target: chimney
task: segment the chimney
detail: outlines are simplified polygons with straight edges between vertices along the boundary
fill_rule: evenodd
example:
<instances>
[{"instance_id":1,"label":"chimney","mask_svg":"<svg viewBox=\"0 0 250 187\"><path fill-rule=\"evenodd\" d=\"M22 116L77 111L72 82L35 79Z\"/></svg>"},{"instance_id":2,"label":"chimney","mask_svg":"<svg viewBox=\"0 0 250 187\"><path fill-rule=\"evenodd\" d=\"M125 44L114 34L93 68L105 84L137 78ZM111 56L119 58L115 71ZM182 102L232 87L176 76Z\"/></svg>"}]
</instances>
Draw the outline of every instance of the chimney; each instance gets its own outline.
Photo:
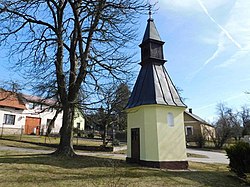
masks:
<instances>
[{"instance_id":1,"label":"chimney","mask_svg":"<svg viewBox=\"0 0 250 187\"><path fill-rule=\"evenodd\" d=\"M189 113L193 114L192 113L192 108L189 108Z\"/></svg>"}]
</instances>

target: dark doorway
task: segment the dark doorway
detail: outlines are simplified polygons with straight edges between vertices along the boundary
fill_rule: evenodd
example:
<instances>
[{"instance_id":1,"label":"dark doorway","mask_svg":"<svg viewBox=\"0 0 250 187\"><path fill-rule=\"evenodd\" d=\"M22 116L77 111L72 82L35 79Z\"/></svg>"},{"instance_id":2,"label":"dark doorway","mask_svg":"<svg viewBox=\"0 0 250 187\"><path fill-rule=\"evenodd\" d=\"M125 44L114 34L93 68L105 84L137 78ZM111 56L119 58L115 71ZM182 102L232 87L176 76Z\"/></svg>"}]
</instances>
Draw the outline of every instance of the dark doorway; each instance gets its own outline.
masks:
<instances>
[{"instance_id":1,"label":"dark doorway","mask_svg":"<svg viewBox=\"0 0 250 187\"><path fill-rule=\"evenodd\" d=\"M132 128L131 131L131 157L132 161L137 162L141 161L140 160L140 129L138 128Z\"/></svg>"}]
</instances>

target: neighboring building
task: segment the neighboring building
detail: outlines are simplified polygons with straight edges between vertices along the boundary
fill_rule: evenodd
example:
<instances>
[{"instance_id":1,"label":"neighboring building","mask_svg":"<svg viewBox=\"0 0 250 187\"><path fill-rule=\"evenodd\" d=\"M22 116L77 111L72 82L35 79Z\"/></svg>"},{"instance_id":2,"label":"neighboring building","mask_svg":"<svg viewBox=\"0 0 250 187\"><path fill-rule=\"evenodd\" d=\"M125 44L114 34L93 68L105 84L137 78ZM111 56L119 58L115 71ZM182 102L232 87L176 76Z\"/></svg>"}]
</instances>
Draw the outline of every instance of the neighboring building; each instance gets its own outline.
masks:
<instances>
[{"instance_id":1,"label":"neighboring building","mask_svg":"<svg viewBox=\"0 0 250 187\"><path fill-rule=\"evenodd\" d=\"M197 115L193 114L192 109L188 109L190 110L184 112L184 122L185 128L186 142L197 142L201 140L201 139L209 141L213 138L211 137L215 137L215 128Z\"/></svg>"},{"instance_id":2,"label":"neighboring building","mask_svg":"<svg viewBox=\"0 0 250 187\"><path fill-rule=\"evenodd\" d=\"M23 133L26 134L35 134L37 135L42 134L42 135L46 134L47 128L50 122L54 117L56 113L56 109L54 108L56 101L52 99L42 99L38 97L23 94L19 94L7 91L0 90L0 134L19 134ZM61 111L58 115L52 127L51 132L53 134L58 134L60 130L62 123L62 117L63 115ZM82 114L77 110L75 117L74 126L79 128L80 130L84 130L85 122Z\"/></svg>"},{"instance_id":3,"label":"neighboring building","mask_svg":"<svg viewBox=\"0 0 250 187\"><path fill-rule=\"evenodd\" d=\"M77 109L75 109L74 124L74 128L77 128L79 130L85 130L85 119L83 114L81 110Z\"/></svg>"},{"instance_id":4,"label":"neighboring building","mask_svg":"<svg viewBox=\"0 0 250 187\"><path fill-rule=\"evenodd\" d=\"M242 139L243 141L249 143L250 145L250 135L245 135Z\"/></svg>"},{"instance_id":5,"label":"neighboring building","mask_svg":"<svg viewBox=\"0 0 250 187\"><path fill-rule=\"evenodd\" d=\"M127 143L127 156L126 160L129 162L135 162L145 166L172 169L187 169L188 165L186 153L185 135L184 128L184 120L183 113L187 106L182 102L180 97L164 66L165 62L163 52L163 43L156 28L153 20L150 16L148 20L147 27L141 45L141 55L142 59L141 63L141 68L127 106Z\"/></svg>"}]
</instances>

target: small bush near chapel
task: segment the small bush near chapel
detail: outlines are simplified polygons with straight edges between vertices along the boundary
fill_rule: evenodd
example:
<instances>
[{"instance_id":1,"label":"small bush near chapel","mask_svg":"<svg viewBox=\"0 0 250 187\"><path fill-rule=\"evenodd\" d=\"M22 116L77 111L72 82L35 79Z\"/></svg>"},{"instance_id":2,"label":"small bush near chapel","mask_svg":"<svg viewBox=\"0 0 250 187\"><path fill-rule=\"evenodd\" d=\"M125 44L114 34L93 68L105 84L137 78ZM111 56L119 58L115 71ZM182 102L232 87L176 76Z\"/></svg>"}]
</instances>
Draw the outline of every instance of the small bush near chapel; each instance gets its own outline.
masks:
<instances>
[{"instance_id":1,"label":"small bush near chapel","mask_svg":"<svg viewBox=\"0 0 250 187\"><path fill-rule=\"evenodd\" d=\"M236 173L239 177L245 178L246 176L245 172L246 173L250 173L250 144L245 142L240 142L242 141L238 142L234 145L228 148L226 148L227 155L230 160L229 166L231 170L232 171Z\"/></svg>"}]
</instances>

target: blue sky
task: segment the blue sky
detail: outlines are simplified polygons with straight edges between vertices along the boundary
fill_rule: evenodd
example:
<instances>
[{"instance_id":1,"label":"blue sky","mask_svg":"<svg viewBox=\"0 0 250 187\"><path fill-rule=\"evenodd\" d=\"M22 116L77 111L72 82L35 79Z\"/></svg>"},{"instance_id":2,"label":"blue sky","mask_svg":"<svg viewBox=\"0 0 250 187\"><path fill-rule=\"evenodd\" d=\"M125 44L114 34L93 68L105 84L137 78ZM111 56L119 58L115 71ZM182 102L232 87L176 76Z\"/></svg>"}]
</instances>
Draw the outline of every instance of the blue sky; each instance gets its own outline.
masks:
<instances>
[{"instance_id":1,"label":"blue sky","mask_svg":"<svg viewBox=\"0 0 250 187\"><path fill-rule=\"evenodd\" d=\"M165 57L168 61L165 65L174 83L183 90L182 96L186 98L185 103L191 108L193 108L193 112L206 120L212 121L216 115L216 105L221 102L225 102L230 107L236 110L245 105L250 105L250 95L246 95L244 91L250 91L250 13L249 9L250 5L250 0L158 0L157 6L159 10L153 14L154 20L161 37L165 42L164 49ZM16 79L18 75L7 68L9 66L3 52L0 52L1 63L0 68L1 80ZM141 38L138 45L142 39L147 22L148 16L142 16L140 27ZM157 0L151 0L152 4ZM138 64L137 73L140 67Z\"/></svg>"},{"instance_id":2,"label":"blue sky","mask_svg":"<svg viewBox=\"0 0 250 187\"><path fill-rule=\"evenodd\" d=\"M156 26L161 37L165 43L164 47L165 57L168 61L165 65L174 83L183 90L182 96L188 99L184 102L191 108L193 108L193 112L206 120L212 121L216 115L216 104L223 102L237 111L244 105L250 105L250 95L246 95L244 91L250 91L250 10L250 1L246 0L159 0L157 6L159 9L153 16ZM146 23L140 27L144 29ZM152 0L151 3L156 2Z\"/></svg>"}]
</instances>

